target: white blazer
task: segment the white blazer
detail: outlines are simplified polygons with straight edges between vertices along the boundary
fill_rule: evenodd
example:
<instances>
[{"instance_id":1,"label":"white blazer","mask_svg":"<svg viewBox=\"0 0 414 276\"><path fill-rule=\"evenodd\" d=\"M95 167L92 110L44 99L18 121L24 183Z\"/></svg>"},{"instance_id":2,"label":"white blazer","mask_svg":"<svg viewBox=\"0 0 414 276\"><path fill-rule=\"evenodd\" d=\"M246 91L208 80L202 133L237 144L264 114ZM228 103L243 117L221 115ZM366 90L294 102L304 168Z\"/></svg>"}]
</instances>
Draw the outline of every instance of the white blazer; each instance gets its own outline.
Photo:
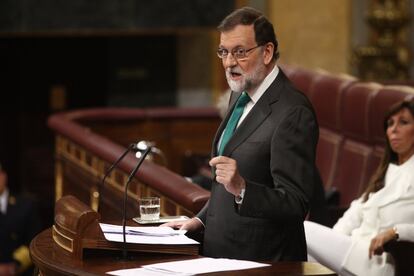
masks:
<instances>
[{"instance_id":1,"label":"white blazer","mask_svg":"<svg viewBox=\"0 0 414 276\"><path fill-rule=\"evenodd\" d=\"M382 231L393 227L397 227L400 240L414 241L414 155L399 167L398 165L390 164L386 172L384 188L377 192L370 195L366 202L362 202L362 197L352 202L350 208L345 212L343 217L339 220L333 228L336 231L351 236L352 240L352 244L342 265L344 269L356 275L366 275L385 276L394 275L394 267L393 260L390 254L386 253L369 259L368 255L370 242L372 238Z\"/></svg>"}]
</instances>

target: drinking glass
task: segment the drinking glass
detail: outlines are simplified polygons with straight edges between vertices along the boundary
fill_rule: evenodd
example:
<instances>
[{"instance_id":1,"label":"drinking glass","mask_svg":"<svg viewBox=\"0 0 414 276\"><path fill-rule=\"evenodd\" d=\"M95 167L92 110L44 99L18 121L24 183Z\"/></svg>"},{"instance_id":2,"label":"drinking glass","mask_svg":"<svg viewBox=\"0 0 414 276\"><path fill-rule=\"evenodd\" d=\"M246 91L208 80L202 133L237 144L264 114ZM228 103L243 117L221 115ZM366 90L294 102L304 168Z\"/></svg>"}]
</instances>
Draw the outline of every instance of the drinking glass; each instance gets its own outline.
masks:
<instances>
[{"instance_id":1,"label":"drinking glass","mask_svg":"<svg viewBox=\"0 0 414 276\"><path fill-rule=\"evenodd\" d=\"M158 197L144 197L138 199L139 206L140 212L140 216L141 220L150 221L158 220L160 215L160 198Z\"/></svg>"}]
</instances>

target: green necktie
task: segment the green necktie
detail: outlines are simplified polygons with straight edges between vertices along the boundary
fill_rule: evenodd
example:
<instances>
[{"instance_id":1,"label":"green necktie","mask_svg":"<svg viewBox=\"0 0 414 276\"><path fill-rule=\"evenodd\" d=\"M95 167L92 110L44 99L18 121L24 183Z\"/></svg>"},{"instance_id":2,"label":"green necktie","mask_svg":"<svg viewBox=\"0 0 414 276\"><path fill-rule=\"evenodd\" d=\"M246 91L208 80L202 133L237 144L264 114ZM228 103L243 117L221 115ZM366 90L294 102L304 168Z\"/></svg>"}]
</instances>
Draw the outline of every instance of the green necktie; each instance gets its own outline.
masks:
<instances>
[{"instance_id":1,"label":"green necktie","mask_svg":"<svg viewBox=\"0 0 414 276\"><path fill-rule=\"evenodd\" d=\"M227 143L229 141L235 130L239 120L242 114L243 114L244 108L249 101L251 100L247 93L243 92L237 101L236 105L228 121L225 129L223 134L219 149L219 155L223 155L222 154Z\"/></svg>"}]
</instances>

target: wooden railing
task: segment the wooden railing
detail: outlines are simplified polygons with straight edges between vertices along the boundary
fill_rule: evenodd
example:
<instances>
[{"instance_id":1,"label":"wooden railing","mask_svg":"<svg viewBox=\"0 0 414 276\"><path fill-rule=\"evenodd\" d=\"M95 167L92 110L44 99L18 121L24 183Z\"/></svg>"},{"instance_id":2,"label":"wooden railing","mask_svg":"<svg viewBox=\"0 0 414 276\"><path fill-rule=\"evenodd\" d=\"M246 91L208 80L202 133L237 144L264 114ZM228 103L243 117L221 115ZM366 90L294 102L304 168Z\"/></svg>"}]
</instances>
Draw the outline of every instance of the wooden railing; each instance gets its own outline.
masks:
<instances>
[{"instance_id":1,"label":"wooden railing","mask_svg":"<svg viewBox=\"0 0 414 276\"><path fill-rule=\"evenodd\" d=\"M138 214L137 198L144 195L155 195L161 198L161 215L183 215L192 216L202 208L209 197L209 192L194 184L187 181L182 175L186 161L192 154L209 156L211 141L220 120L216 111L212 109L176 109L172 108L154 109L101 108L75 111L55 114L49 118L48 125L56 133L55 158L55 196L56 200L65 195L72 194L95 210L100 206L100 212L103 220L120 219L125 182L137 161L132 153L128 154L115 170L110 174L100 195L99 186L104 175L109 167L126 149L129 144L141 140L151 140L164 152L169 168L150 161L145 161L140 169L131 182L128 192L128 216L132 217Z\"/></svg>"}]
</instances>

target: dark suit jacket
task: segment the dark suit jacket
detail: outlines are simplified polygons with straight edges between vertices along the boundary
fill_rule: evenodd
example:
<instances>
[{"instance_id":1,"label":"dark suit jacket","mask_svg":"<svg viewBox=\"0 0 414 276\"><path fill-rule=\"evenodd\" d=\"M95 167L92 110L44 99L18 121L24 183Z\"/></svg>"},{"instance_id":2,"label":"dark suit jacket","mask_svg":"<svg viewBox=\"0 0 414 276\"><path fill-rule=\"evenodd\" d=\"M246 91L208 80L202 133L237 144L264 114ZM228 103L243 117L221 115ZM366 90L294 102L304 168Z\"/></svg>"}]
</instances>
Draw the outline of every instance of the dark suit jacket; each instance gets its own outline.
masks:
<instances>
[{"instance_id":1,"label":"dark suit jacket","mask_svg":"<svg viewBox=\"0 0 414 276\"><path fill-rule=\"evenodd\" d=\"M308 211L316 177L315 156L318 134L318 126L314 112L307 98L293 87L282 71L279 71L277 78L265 92L238 128L224 149L224 155L236 160L239 172L246 182L245 197L239 209L233 195L226 191L223 185L213 182L210 199L198 215L205 225L203 254L207 256L255 260L290 261L306 260L307 256L303 222ZM217 156L217 144L240 93L232 93L228 113L219 128L213 142L212 156Z\"/></svg>"},{"instance_id":2,"label":"dark suit jacket","mask_svg":"<svg viewBox=\"0 0 414 276\"><path fill-rule=\"evenodd\" d=\"M30 197L9 195L6 215L0 212L0 262L5 262L5 263L14 261L13 254L20 246L26 246L28 251L29 243L40 230L41 226L37 209L33 201Z\"/></svg>"}]
</instances>

